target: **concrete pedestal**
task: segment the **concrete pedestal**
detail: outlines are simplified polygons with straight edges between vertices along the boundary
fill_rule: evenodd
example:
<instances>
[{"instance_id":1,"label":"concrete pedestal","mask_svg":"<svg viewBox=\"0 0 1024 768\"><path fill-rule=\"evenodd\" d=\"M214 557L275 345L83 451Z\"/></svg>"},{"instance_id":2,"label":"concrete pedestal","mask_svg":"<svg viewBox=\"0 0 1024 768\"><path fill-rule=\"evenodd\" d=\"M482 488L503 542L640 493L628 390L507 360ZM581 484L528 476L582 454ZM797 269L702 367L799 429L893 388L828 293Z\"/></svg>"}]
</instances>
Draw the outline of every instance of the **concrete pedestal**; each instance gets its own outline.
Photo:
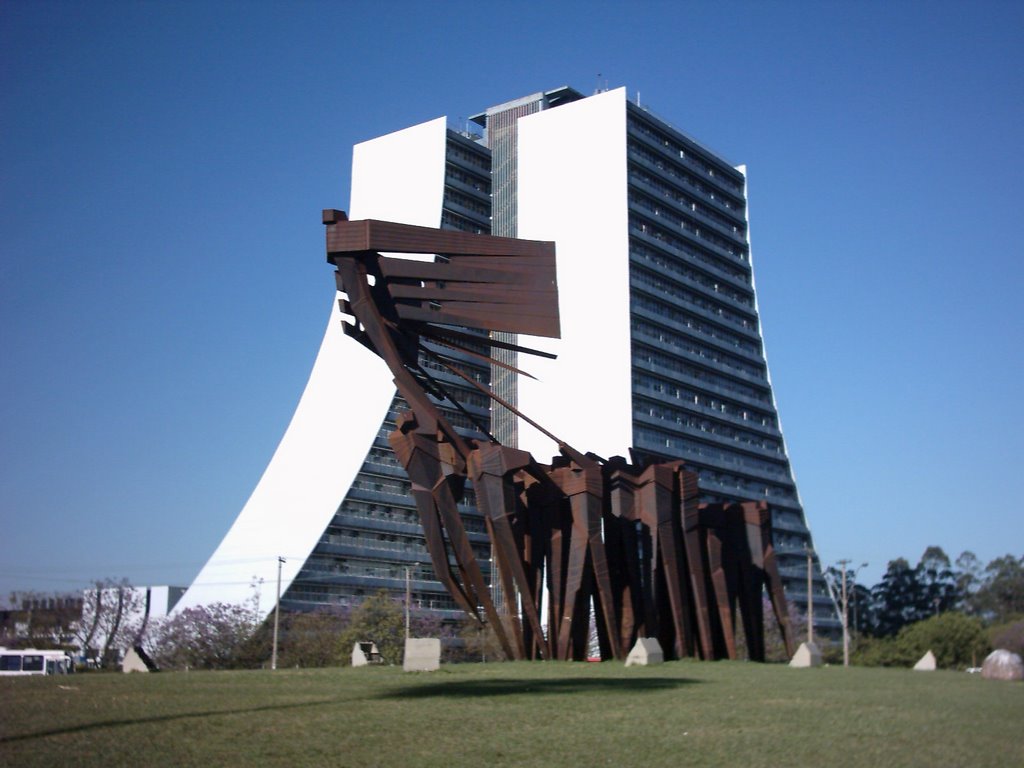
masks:
<instances>
[{"instance_id":1,"label":"concrete pedestal","mask_svg":"<svg viewBox=\"0 0 1024 768\"><path fill-rule=\"evenodd\" d=\"M404 671L435 671L440 669L441 643L439 638L406 638L403 666Z\"/></svg>"},{"instance_id":2,"label":"concrete pedestal","mask_svg":"<svg viewBox=\"0 0 1024 768\"><path fill-rule=\"evenodd\" d=\"M913 669L917 671L936 671L936 659L932 651L928 650L914 666Z\"/></svg>"},{"instance_id":3,"label":"concrete pedestal","mask_svg":"<svg viewBox=\"0 0 1024 768\"><path fill-rule=\"evenodd\" d=\"M802 668L817 667L822 665L822 659L820 651L815 643L802 642L790 662L789 666L796 668Z\"/></svg>"},{"instance_id":4,"label":"concrete pedestal","mask_svg":"<svg viewBox=\"0 0 1024 768\"><path fill-rule=\"evenodd\" d=\"M637 665L644 666L663 663L664 659L662 648L656 638L638 638L637 642L629 653L625 662L626 667Z\"/></svg>"}]
</instances>

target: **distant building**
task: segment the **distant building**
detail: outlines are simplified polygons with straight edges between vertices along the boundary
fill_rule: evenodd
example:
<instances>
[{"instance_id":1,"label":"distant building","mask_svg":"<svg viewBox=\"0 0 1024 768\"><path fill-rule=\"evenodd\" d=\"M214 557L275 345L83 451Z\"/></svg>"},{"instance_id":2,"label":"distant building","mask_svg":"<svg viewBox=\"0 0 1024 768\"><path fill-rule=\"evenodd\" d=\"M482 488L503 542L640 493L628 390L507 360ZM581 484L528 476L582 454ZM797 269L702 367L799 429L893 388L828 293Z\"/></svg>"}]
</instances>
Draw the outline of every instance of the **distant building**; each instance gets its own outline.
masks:
<instances>
[{"instance_id":1,"label":"distant building","mask_svg":"<svg viewBox=\"0 0 1024 768\"><path fill-rule=\"evenodd\" d=\"M15 607L0 610L0 645L11 647L68 647L73 646L78 623L81 616L83 599L77 596L65 595L42 596L34 594L30 596L15 596Z\"/></svg>"},{"instance_id":2,"label":"distant building","mask_svg":"<svg viewBox=\"0 0 1024 768\"><path fill-rule=\"evenodd\" d=\"M104 651L119 658L155 621L167 616L186 591L184 587L166 586L137 587L131 586L112 586L101 589L86 589L78 595L28 596L21 599L19 608L0 611L0 645L11 647L61 647L73 650L80 660L97 661Z\"/></svg>"},{"instance_id":3,"label":"distant building","mask_svg":"<svg viewBox=\"0 0 1024 768\"><path fill-rule=\"evenodd\" d=\"M776 550L787 594L802 611L806 605L806 554L811 540L783 438L763 346L750 251L746 173L626 97L625 88L588 96L563 87L492 107L471 119L486 132L477 139L449 129L441 118L355 146L349 216L556 241L563 338L543 347L559 354L556 361L530 359L526 366L538 382L480 367L478 378L563 440L598 455L679 458L698 471L704 500L767 499L773 508ZM280 566L283 607L300 609L348 603L381 588L403 594L408 573L415 604L456 615L454 605L433 575L404 473L386 443L399 403L385 365L341 332L341 316L335 306L314 368L295 415L265 474L225 538L180 603L182 607L217 600L242 603L255 595L262 615L274 607ZM477 425L546 461L555 450L550 441L500 407L489 413L485 398L442 371L436 373L469 404L469 416L449 413L453 422L473 435ZM825 631L838 627L834 606L815 564L815 623ZM489 548L470 492L462 509L483 567L489 575Z\"/></svg>"}]
</instances>

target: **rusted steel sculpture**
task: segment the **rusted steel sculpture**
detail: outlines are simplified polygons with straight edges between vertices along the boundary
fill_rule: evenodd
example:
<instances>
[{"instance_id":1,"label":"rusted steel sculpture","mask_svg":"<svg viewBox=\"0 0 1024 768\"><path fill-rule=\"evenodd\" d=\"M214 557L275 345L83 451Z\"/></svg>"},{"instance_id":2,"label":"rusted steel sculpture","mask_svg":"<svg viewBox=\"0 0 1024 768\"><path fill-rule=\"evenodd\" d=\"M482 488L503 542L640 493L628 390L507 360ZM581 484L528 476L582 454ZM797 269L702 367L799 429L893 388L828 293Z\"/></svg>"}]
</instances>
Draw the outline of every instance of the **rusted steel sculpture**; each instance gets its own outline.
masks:
<instances>
[{"instance_id":1,"label":"rusted steel sculpture","mask_svg":"<svg viewBox=\"0 0 1024 768\"><path fill-rule=\"evenodd\" d=\"M697 475L677 461L638 467L617 456L606 460L579 451L559 440L460 369L457 357L439 348L495 362L478 350L485 345L545 356L551 355L468 332L466 328L559 337L554 243L437 230L379 221L348 221L342 211L324 210L328 259L335 267L342 312L354 318L344 331L384 359L410 411L400 416L389 442L408 474L435 574L463 610L491 627L508 658L584 659L587 651L592 606L602 658L623 659L639 637L658 637L667 658L694 656L709 659L736 656L734 618L739 610L752 659L764 659L762 588L767 586L790 655L793 649L785 601L771 543L770 511L764 502L710 505L698 503ZM430 373L421 355L461 378L553 438L559 452L550 465L539 464L529 453L489 440L468 439L457 432L433 402L446 400L473 419ZM471 481L493 546L504 606L494 604L457 509L467 481ZM437 254L433 261L405 259L393 254Z\"/></svg>"}]
</instances>

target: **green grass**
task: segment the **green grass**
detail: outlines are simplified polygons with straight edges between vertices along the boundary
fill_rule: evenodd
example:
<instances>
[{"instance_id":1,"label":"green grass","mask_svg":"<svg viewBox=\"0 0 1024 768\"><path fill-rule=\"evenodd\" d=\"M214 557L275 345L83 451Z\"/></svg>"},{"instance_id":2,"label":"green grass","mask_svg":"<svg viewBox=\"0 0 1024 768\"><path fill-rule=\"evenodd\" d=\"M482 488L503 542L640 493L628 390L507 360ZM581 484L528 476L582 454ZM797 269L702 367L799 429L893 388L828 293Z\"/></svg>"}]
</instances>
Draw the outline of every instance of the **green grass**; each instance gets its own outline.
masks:
<instances>
[{"instance_id":1,"label":"green grass","mask_svg":"<svg viewBox=\"0 0 1024 768\"><path fill-rule=\"evenodd\" d=\"M648 668L625 668L620 664L524 663L450 666L432 674L405 674L397 668L168 673L149 675L89 674L58 678L9 678L0 680L0 766L404 766L548 766L872 766L1024 766L1024 684L989 681L965 673L834 667L804 670L739 662L676 662Z\"/></svg>"}]
</instances>

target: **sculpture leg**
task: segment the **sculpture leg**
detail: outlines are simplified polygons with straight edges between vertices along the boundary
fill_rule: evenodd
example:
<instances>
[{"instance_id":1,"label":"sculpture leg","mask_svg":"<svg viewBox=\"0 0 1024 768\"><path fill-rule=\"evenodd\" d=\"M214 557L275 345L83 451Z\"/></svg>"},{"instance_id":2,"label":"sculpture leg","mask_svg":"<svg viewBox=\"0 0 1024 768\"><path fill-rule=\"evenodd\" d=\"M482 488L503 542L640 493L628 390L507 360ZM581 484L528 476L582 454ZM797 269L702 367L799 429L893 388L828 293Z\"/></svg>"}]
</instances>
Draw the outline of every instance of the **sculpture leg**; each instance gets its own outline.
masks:
<instances>
[{"instance_id":1,"label":"sculpture leg","mask_svg":"<svg viewBox=\"0 0 1024 768\"><path fill-rule=\"evenodd\" d=\"M723 562L723 543L716 528L709 527L707 534L707 541L708 561L721 630L720 639L724 642L725 651L729 659L736 659L735 638L732 617L732 600Z\"/></svg>"},{"instance_id":2,"label":"sculpture leg","mask_svg":"<svg viewBox=\"0 0 1024 768\"><path fill-rule=\"evenodd\" d=\"M514 644L513 640L509 637L492 601L474 552L470 543L460 516L452 499L444 494L445 484L438 488L441 493L435 493L435 501L438 505L439 513L452 545L456 560L464 576L464 583L468 584L477 599L477 604L482 605L489 621L503 650L510 659L524 659L522 649Z\"/></svg>"},{"instance_id":3,"label":"sculpture leg","mask_svg":"<svg viewBox=\"0 0 1024 768\"><path fill-rule=\"evenodd\" d=\"M642 527L637 506L637 478L633 473L633 467L616 456L606 464L606 490L610 503L604 519L604 532L615 611L615 623L618 627L621 648L626 652L633 647L641 632L648 636L645 628L644 583L649 570L647 560L641 553L641 537L637 531Z\"/></svg>"},{"instance_id":4,"label":"sculpture leg","mask_svg":"<svg viewBox=\"0 0 1024 768\"><path fill-rule=\"evenodd\" d=\"M643 513L657 534L654 538L656 546L652 552L652 560L661 574L667 599L657 601L668 605L668 615L659 619L659 624L664 623L668 625L662 629L663 635L670 625L673 636L672 647L663 649L672 657L680 658L688 654L692 635L689 605L684 589L685 582L680 566L682 558L682 546L679 526L675 512L675 496L676 468L664 465L655 465L647 469L642 476L641 496L643 500Z\"/></svg>"},{"instance_id":5,"label":"sculpture leg","mask_svg":"<svg viewBox=\"0 0 1024 768\"><path fill-rule=\"evenodd\" d=\"M740 509L737 520L734 525L737 530L737 542L740 567L741 586L740 591L740 610L748 646L748 657L755 661L764 661L765 655L764 632L764 616L762 594L765 581L763 555L763 543L759 521L751 519L751 513L756 513L758 504L754 502L744 502L739 505Z\"/></svg>"},{"instance_id":6,"label":"sculpture leg","mask_svg":"<svg viewBox=\"0 0 1024 768\"><path fill-rule=\"evenodd\" d=\"M756 543L751 544L752 555L758 553L760 558L755 557L754 562L760 564L764 580L783 639L786 649L787 657L792 657L795 652L795 642L789 617L788 608L781 577L778 570L772 539L771 509L766 501L744 503L744 513L750 538L753 543L756 535Z\"/></svg>"},{"instance_id":7,"label":"sculpture leg","mask_svg":"<svg viewBox=\"0 0 1024 768\"><path fill-rule=\"evenodd\" d=\"M615 619L622 649L630 649L635 643L637 630L643 623L636 618L642 615L642 607L639 602L642 593L635 520L613 515L605 516L604 527L606 553L609 564L609 573L614 602ZM612 657L609 647L608 654Z\"/></svg>"},{"instance_id":8,"label":"sculpture leg","mask_svg":"<svg viewBox=\"0 0 1024 768\"><path fill-rule=\"evenodd\" d=\"M513 477L516 472L532 464L532 459L524 452L496 445L487 445L478 448L470 454L469 467L477 493L478 504L485 515L498 560L502 586L506 599L506 612L517 621L518 609L515 598L516 590L523 596L522 605L534 637L540 640L543 636L536 606L536 595L532 590L533 586L527 576L510 519L517 508L517 495ZM522 646L524 639L520 630L515 640ZM541 647L537 646L533 649L543 654ZM521 651L526 654L525 645Z\"/></svg>"},{"instance_id":9,"label":"sculpture leg","mask_svg":"<svg viewBox=\"0 0 1024 768\"><path fill-rule=\"evenodd\" d=\"M465 589L449 565L449 555L433 493L433 484L440 471L440 460L430 445L418 446L412 435L397 430L388 437L393 449L405 467L412 483L412 494L417 506L427 550L431 558L435 574L448 591L459 607L479 620L478 603Z\"/></svg>"},{"instance_id":10,"label":"sculpture leg","mask_svg":"<svg viewBox=\"0 0 1024 768\"><path fill-rule=\"evenodd\" d=\"M555 658L554 632L550 629L557 626L554 617L554 592L552 586L551 570L556 559L560 564L561 551L552 549L555 528L561 525L563 498L560 491L551 483L524 473L522 477L525 512L523 547L524 568L530 582L536 612L540 617L544 609L543 598L546 584L548 591L548 630L545 636L538 635L535 639L527 637L527 648L533 647L533 643L542 643L545 650L544 658ZM534 632L528 622L524 627L524 634Z\"/></svg>"},{"instance_id":11,"label":"sculpture leg","mask_svg":"<svg viewBox=\"0 0 1024 768\"><path fill-rule=\"evenodd\" d=\"M589 620L589 611L585 610L584 605L589 602L589 581L587 532L584 518L585 511L580 509L582 499L571 500L573 521L568 542L562 542L568 545L568 560L564 578L564 591L561 596L560 622L557 626L557 657L562 660L570 660L572 653L571 641L574 622Z\"/></svg>"},{"instance_id":12,"label":"sculpture leg","mask_svg":"<svg viewBox=\"0 0 1024 768\"><path fill-rule=\"evenodd\" d=\"M461 484L465 475L452 469L456 456L435 438L418 432L415 417L405 418L388 439L415 486L430 489L429 503L423 490L414 493L436 574L459 605L479 619L478 606L482 606L504 651L509 658L521 658L507 636L492 602L481 571L456 506L456 495L452 484ZM447 535L461 578L456 580L448 562L441 525Z\"/></svg>"},{"instance_id":13,"label":"sculpture leg","mask_svg":"<svg viewBox=\"0 0 1024 768\"><path fill-rule=\"evenodd\" d=\"M704 532L701 523L701 515L695 496L689 497L684 495L681 500L683 537L686 555L689 580L694 603L700 648L701 658L708 660L715 658L705 577L708 571L705 550L702 540Z\"/></svg>"},{"instance_id":14,"label":"sculpture leg","mask_svg":"<svg viewBox=\"0 0 1024 768\"><path fill-rule=\"evenodd\" d=\"M558 468L551 473L552 479L569 499L572 512L572 524L562 617L558 630L558 658L568 658L574 625L583 622L589 625L589 601L592 589L596 589L597 598L601 603L605 633L615 658L624 658L614 622L614 605L607 560L601 534L604 483L600 466L581 457L586 464L582 465L574 460L572 466ZM581 636L577 627L577 639Z\"/></svg>"}]
</instances>

